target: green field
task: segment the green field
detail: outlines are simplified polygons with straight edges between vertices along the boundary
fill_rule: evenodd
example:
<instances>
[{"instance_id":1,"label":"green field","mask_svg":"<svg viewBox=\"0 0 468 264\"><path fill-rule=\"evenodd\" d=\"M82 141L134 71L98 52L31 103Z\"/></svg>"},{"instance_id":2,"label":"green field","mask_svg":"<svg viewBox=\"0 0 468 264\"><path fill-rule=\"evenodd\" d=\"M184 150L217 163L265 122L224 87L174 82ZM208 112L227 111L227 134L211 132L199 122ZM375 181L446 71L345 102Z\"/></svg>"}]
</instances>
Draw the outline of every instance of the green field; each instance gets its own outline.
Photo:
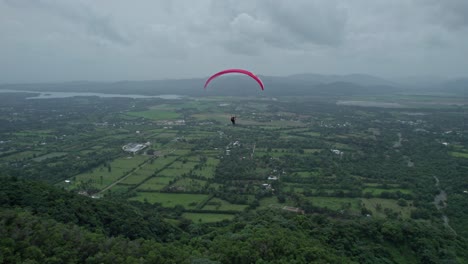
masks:
<instances>
[{"instance_id":1,"label":"green field","mask_svg":"<svg viewBox=\"0 0 468 264\"><path fill-rule=\"evenodd\" d=\"M134 172L123 180L124 181L121 181L122 184L131 185L135 185L140 183L147 178L153 174L149 171L146 171L142 169L140 169Z\"/></svg>"},{"instance_id":2,"label":"green field","mask_svg":"<svg viewBox=\"0 0 468 264\"><path fill-rule=\"evenodd\" d=\"M202 191L207 184L207 182L202 180L193 179L187 178L184 178L180 179L169 187L171 189L184 192L195 192Z\"/></svg>"},{"instance_id":3,"label":"green field","mask_svg":"<svg viewBox=\"0 0 468 264\"><path fill-rule=\"evenodd\" d=\"M145 192L137 192L137 196L129 199L142 202L147 201L152 204L156 203L160 203L163 207L174 207L177 205L181 205L187 209L196 209L197 205L209 197L209 195L201 194L191 194L169 193Z\"/></svg>"},{"instance_id":4,"label":"green field","mask_svg":"<svg viewBox=\"0 0 468 264\"><path fill-rule=\"evenodd\" d=\"M231 211L241 211L245 210L248 206L249 205L245 205L233 204L221 199L217 198L212 198L211 200L207 202L205 206L201 209L206 210L212 210Z\"/></svg>"},{"instance_id":5,"label":"green field","mask_svg":"<svg viewBox=\"0 0 468 264\"><path fill-rule=\"evenodd\" d=\"M139 165L146 161L150 157L144 156L134 156L132 157L124 157L113 160L109 165L110 167L110 171L108 166L102 165L88 172L77 175L73 177L74 181L71 186L73 188L82 183L91 183L94 187L98 189L102 189L107 186L111 184L120 178L129 173Z\"/></svg>"},{"instance_id":6,"label":"green field","mask_svg":"<svg viewBox=\"0 0 468 264\"><path fill-rule=\"evenodd\" d=\"M190 172L190 170L198 163L192 162L187 162L177 161L173 163L170 166L159 173L160 175L170 177L182 176L182 174L186 174Z\"/></svg>"},{"instance_id":7,"label":"green field","mask_svg":"<svg viewBox=\"0 0 468 264\"><path fill-rule=\"evenodd\" d=\"M151 110L146 110L148 111L132 112L128 112L127 115L135 117L142 117L147 119L156 120L165 120L176 119L180 118L180 114L171 111Z\"/></svg>"},{"instance_id":8,"label":"green field","mask_svg":"<svg viewBox=\"0 0 468 264\"><path fill-rule=\"evenodd\" d=\"M304 150L304 154L316 153L322 151L322 149L302 149Z\"/></svg>"},{"instance_id":9,"label":"green field","mask_svg":"<svg viewBox=\"0 0 468 264\"><path fill-rule=\"evenodd\" d=\"M65 152L51 152L53 153L48 153L48 154L37 157L32 160L39 162L50 158L52 158L59 157L67 155L67 153Z\"/></svg>"},{"instance_id":10,"label":"green field","mask_svg":"<svg viewBox=\"0 0 468 264\"><path fill-rule=\"evenodd\" d=\"M2 158L2 160L11 162L15 161L19 161L25 159L29 159L34 158L35 155L40 155L41 153L37 151L24 151L19 153L18 153L7 156Z\"/></svg>"},{"instance_id":11,"label":"green field","mask_svg":"<svg viewBox=\"0 0 468 264\"><path fill-rule=\"evenodd\" d=\"M346 189L337 189L313 188L317 186L310 184L298 184L286 183L282 186L284 186L283 190L287 192L294 193L302 193L306 192L311 193L314 195L322 195L326 194L331 195L338 192L343 193L349 193L350 191Z\"/></svg>"},{"instance_id":12,"label":"green field","mask_svg":"<svg viewBox=\"0 0 468 264\"><path fill-rule=\"evenodd\" d=\"M360 208L359 203L359 199L354 198L350 198L328 197L308 197L307 199L311 202L313 206L315 206L337 211L341 210L350 209L350 210L358 212Z\"/></svg>"},{"instance_id":13,"label":"green field","mask_svg":"<svg viewBox=\"0 0 468 264\"><path fill-rule=\"evenodd\" d=\"M219 222L225 220L232 220L234 217L234 215L228 214L223 214L203 213L183 213L182 216L183 217L187 219L191 220L196 223L206 223Z\"/></svg>"},{"instance_id":14,"label":"green field","mask_svg":"<svg viewBox=\"0 0 468 264\"><path fill-rule=\"evenodd\" d=\"M295 173L294 171L292 175L297 175L299 177L306 177L304 178L311 177L315 177L319 176L319 172L309 171L296 171Z\"/></svg>"},{"instance_id":15,"label":"green field","mask_svg":"<svg viewBox=\"0 0 468 264\"><path fill-rule=\"evenodd\" d=\"M292 154L296 155L298 153L293 153L291 149L277 148L272 148L271 151L267 151L269 150L265 148L256 148L255 152L255 156L264 156L266 155L277 158L280 157L287 155L291 155Z\"/></svg>"},{"instance_id":16,"label":"green field","mask_svg":"<svg viewBox=\"0 0 468 264\"><path fill-rule=\"evenodd\" d=\"M288 199L287 199L285 203L279 203L277 197L273 196L271 197L267 197L263 198L259 201L260 205L260 208L280 207L287 206L294 206L294 202Z\"/></svg>"},{"instance_id":17,"label":"green field","mask_svg":"<svg viewBox=\"0 0 468 264\"><path fill-rule=\"evenodd\" d=\"M193 174L207 178L213 178L215 173L216 168L217 164L218 166L219 160L214 158L208 157L207 161L205 165L198 169L193 170Z\"/></svg>"},{"instance_id":18,"label":"green field","mask_svg":"<svg viewBox=\"0 0 468 264\"><path fill-rule=\"evenodd\" d=\"M362 202L366 208L372 211L372 215L375 217L380 217L385 218L386 216L384 211L386 207L387 208L393 211L398 213L402 218L409 218L410 216L411 210L415 209L414 207L410 205L412 201L408 201L408 206L404 207L398 205L396 200L388 199L375 198L371 198L369 199L361 199ZM380 205L382 209L378 210L378 209L378 205Z\"/></svg>"},{"instance_id":19,"label":"green field","mask_svg":"<svg viewBox=\"0 0 468 264\"><path fill-rule=\"evenodd\" d=\"M138 190L157 191L161 190L169 184L175 178L169 177L163 177L157 176L159 177L154 177L150 179L142 184L137 188Z\"/></svg>"},{"instance_id":20,"label":"green field","mask_svg":"<svg viewBox=\"0 0 468 264\"><path fill-rule=\"evenodd\" d=\"M168 138L172 139L176 137L177 133L169 131L165 132L163 132L158 134L154 136L154 139L170 139Z\"/></svg>"},{"instance_id":21,"label":"green field","mask_svg":"<svg viewBox=\"0 0 468 264\"><path fill-rule=\"evenodd\" d=\"M215 114L211 113L208 113L204 114L195 114L191 116L195 118L196 119L202 121L213 121L223 123L227 123L231 121L229 121L230 115L225 113L217 113Z\"/></svg>"},{"instance_id":22,"label":"green field","mask_svg":"<svg viewBox=\"0 0 468 264\"><path fill-rule=\"evenodd\" d=\"M192 133L183 137L188 140L201 139L206 138L210 138L216 136L217 136L217 134L213 132L203 131L199 131Z\"/></svg>"},{"instance_id":23,"label":"green field","mask_svg":"<svg viewBox=\"0 0 468 264\"><path fill-rule=\"evenodd\" d=\"M160 105L155 105L148 108L151 110L173 110L177 107L172 105L166 104L158 104Z\"/></svg>"},{"instance_id":24,"label":"green field","mask_svg":"<svg viewBox=\"0 0 468 264\"><path fill-rule=\"evenodd\" d=\"M117 184L111 188L105 191L104 193L109 194L107 193L112 193L113 195L118 194L124 194L128 192L129 190L129 186Z\"/></svg>"},{"instance_id":25,"label":"green field","mask_svg":"<svg viewBox=\"0 0 468 264\"><path fill-rule=\"evenodd\" d=\"M319 137L321 134L318 132L304 132L306 133L301 133L301 135L315 137Z\"/></svg>"},{"instance_id":26,"label":"green field","mask_svg":"<svg viewBox=\"0 0 468 264\"><path fill-rule=\"evenodd\" d=\"M55 132L52 130L25 130L23 131L16 132L12 133L16 136L34 137L37 136L46 136Z\"/></svg>"},{"instance_id":27,"label":"green field","mask_svg":"<svg viewBox=\"0 0 468 264\"><path fill-rule=\"evenodd\" d=\"M122 183L127 184L132 184L130 185L138 184L152 175L163 168L165 166L173 162L178 158L176 157L170 156L165 158L163 157L159 157L146 163L146 164L132 174L124 180L123 179ZM160 188L155 189L160 191ZM154 190L151 187L150 190Z\"/></svg>"},{"instance_id":28,"label":"green field","mask_svg":"<svg viewBox=\"0 0 468 264\"><path fill-rule=\"evenodd\" d=\"M451 155L455 157L462 158L468 158L468 153L460 152L450 152Z\"/></svg>"},{"instance_id":29,"label":"green field","mask_svg":"<svg viewBox=\"0 0 468 264\"><path fill-rule=\"evenodd\" d=\"M404 194L410 194L413 192L407 189L398 189L400 188L393 189L395 188L390 189L376 188L371 187L367 187L362 190L363 193L370 193L373 195L379 195L384 192L393 193L400 192Z\"/></svg>"}]
</instances>

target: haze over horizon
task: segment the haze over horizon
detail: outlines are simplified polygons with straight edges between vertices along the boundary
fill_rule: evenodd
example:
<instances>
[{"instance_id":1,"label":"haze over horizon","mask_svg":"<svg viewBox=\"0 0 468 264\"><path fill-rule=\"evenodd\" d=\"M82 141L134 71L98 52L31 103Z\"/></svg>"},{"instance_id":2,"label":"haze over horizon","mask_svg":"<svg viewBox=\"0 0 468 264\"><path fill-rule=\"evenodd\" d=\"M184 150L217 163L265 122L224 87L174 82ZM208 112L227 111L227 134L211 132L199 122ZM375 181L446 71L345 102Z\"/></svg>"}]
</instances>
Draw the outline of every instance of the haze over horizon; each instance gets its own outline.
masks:
<instances>
[{"instance_id":1,"label":"haze over horizon","mask_svg":"<svg viewBox=\"0 0 468 264\"><path fill-rule=\"evenodd\" d=\"M270 0L231 0L221 1L203 0L195 2L186 0L166 1L140 1L136 4L126 1L58 0L0 0L0 83L53 82L85 80L95 81L145 80L200 78L224 68L239 67L249 69L260 75L281 76L303 73L334 74L338 75L360 73L368 74L390 79L411 76L459 77L466 76L468 62L468 1L460 0L406 0L384 1L360 0L355 1L333 0L296 0L287 2Z\"/></svg>"}]
</instances>

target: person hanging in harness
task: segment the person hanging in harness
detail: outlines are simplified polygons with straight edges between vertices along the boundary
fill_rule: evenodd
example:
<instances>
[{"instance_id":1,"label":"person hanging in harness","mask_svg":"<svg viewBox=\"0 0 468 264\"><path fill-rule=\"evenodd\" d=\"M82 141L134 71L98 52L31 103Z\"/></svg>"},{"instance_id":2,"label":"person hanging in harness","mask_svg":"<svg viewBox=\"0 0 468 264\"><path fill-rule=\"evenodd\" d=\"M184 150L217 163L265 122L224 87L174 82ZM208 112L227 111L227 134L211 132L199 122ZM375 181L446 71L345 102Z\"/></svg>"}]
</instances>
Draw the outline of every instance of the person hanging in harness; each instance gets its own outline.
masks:
<instances>
[{"instance_id":1,"label":"person hanging in harness","mask_svg":"<svg viewBox=\"0 0 468 264\"><path fill-rule=\"evenodd\" d=\"M236 117L237 116L232 116L231 119L232 124L235 125Z\"/></svg>"}]
</instances>

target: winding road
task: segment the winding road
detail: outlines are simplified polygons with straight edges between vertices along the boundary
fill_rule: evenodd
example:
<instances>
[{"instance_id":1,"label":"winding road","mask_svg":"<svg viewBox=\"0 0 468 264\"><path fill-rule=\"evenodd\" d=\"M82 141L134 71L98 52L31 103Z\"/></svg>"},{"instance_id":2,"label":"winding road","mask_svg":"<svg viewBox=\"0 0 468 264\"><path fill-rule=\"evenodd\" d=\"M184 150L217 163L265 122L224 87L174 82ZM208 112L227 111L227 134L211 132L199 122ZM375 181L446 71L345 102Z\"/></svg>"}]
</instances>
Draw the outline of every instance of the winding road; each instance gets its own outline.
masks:
<instances>
[{"instance_id":1,"label":"winding road","mask_svg":"<svg viewBox=\"0 0 468 264\"><path fill-rule=\"evenodd\" d=\"M435 176L433 176L436 182L435 185L439 191L439 195L438 193L434 198L434 203L437 209L437 210L441 211L442 209L446 208L447 204L447 195L445 191L441 189L439 183L439 179ZM455 233L455 235L457 235L456 231L449 225L449 219L446 215L442 213L442 218L445 226Z\"/></svg>"}]
</instances>

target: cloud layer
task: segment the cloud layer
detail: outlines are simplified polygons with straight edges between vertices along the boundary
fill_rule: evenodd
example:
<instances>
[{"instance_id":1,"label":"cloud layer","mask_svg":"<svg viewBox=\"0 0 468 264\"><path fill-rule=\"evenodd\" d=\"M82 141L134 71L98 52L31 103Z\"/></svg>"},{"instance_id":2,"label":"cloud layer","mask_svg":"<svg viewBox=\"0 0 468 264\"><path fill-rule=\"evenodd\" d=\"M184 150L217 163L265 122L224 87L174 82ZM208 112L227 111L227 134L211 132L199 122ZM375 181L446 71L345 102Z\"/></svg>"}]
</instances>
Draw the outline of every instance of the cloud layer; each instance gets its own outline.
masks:
<instances>
[{"instance_id":1,"label":"cloud layer","mask_svg":"<svg viewBox=\"0 0 468 264\"><path fill-rule=\"evenodd\" d=\"M0 0L0 82L17 82L83 80L108 80L176 78L205 76L223 67L245 67L261 74L278 75L307 72L342 74L359 72L380 75L386 77L406 75L430 75L455 76L465 74L468 63L468 9L468 1L462 0L357 0L353 1L339 0L225 0L221 1L213 0L143 0L139 1L111 0L104 1L82 0Z\"/></svg>"}]
</instances>

